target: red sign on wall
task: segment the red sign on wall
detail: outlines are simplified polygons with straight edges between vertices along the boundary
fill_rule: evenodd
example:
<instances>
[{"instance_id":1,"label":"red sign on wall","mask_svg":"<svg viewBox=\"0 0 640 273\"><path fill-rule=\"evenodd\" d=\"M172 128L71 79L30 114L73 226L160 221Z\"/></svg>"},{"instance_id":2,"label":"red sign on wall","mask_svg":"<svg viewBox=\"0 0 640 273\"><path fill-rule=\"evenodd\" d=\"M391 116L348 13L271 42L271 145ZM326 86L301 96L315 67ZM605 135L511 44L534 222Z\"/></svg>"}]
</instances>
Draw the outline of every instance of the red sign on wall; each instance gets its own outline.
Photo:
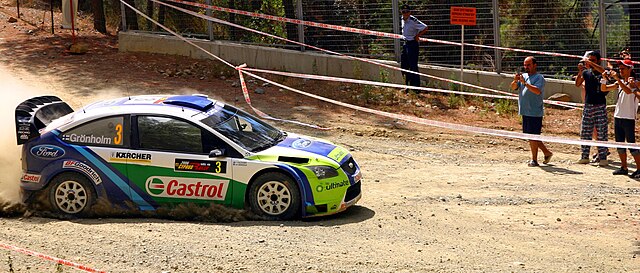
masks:
<instances>
[{"instance_id":1,"label":"red sign on wall","mask_svg":"<svg viewBox=\"0 0 640 273\"><path fill-rule=\"evenodd\" d=\"M450 24L457 25L476 26L476 8L462 7L451 7L450 12Z\"/></svg>"}]
</instances>

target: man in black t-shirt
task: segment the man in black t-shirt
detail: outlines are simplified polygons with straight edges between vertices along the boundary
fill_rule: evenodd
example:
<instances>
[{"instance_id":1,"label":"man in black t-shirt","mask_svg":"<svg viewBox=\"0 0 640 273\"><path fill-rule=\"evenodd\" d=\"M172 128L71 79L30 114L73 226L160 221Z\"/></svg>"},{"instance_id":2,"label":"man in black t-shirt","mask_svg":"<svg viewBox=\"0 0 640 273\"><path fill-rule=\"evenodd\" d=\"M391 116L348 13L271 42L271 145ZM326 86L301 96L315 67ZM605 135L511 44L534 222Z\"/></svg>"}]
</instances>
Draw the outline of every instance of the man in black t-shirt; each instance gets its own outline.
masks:
<instances>
[{"instance_id":1,"label":"man in black t-shirt","mask_svg":"<svg viewBox=\"0 0 640 273\"><path fill-rule=\"evenodd\" d=\"M574 83L579 88L584 82L585 86L585 103L582 116L581 131L581 139L587 140L591 140L594 128L597 130L597 141L608 141L608 122L606 110L606 96L608 92L600 90L601 81L604 70L599 64L601 61L601 57L599 51L592 51L587 54L588 59L584 59L584 66L581 62L578 66L579 72ZM598 147L598 157L600 166L608 166L607 156L608 148L604 147ZM589 163L589 158L590 146L586 145L581 145L581 159L576 163L585 164Z\"/></svg>"}]
</instances>

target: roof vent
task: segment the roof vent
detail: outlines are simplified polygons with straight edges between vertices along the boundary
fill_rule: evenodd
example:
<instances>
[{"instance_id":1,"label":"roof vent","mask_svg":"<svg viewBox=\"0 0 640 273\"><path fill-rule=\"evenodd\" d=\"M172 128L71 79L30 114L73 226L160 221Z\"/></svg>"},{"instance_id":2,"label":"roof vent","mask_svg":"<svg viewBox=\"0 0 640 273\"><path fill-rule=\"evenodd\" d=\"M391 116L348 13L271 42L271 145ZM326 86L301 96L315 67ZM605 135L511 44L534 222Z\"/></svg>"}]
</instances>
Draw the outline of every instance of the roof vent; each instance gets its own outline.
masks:
<instances>
[{"instance_id":1,"label":"roof vent","mask_svg":"<svg viewBox=\"0 0 640 273\"><path fill-rule=\"evenodd\" d=\"M174 96L167 99L163 101L164 104L180 106L195 109L201 111L205 111L209 109L214 103L206 97L200 96L180 95L182 96Z\"/></svg>"}]
</instances>

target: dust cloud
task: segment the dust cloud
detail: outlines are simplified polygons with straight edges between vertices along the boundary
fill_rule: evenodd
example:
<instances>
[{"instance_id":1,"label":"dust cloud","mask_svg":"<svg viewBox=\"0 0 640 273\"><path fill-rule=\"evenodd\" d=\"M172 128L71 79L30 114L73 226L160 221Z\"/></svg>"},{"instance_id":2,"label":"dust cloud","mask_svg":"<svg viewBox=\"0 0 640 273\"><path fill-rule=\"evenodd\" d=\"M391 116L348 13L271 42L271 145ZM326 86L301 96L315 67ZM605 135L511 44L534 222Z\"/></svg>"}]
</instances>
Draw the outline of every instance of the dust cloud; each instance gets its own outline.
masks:
<instances>
[{"instance_id":1,"label":"dust cloud","mask_svg":"<svg viewBox=\"0 0 640 273\"><path fill-rule=\"evenodd\" d=\"M20 79L16 78L4 68L0 66L0 81L2 84L0 87L0 93L2 96L0 103L0 141L0 204L3 208L20 202L19 187L19 182L21 175L21 146L17 146L15 122L15 109L17 105L25 100L37 95L41 94L31 86L24 85Z\"/></svg>"},{"instance_id":2,"label":"dust cloud","mask_svg":"<svg viewBox=\"0 0 640 273\"><path fill-rule=\"evenodd\" d=\"M2 98L0 102L0 149L0 201L0 217L42 217L62 219L74 219L75 217L53 212L46 194L37 194L28 206L22 203L19 191L22 172L21 161L21 152L22 146L17 145L15 122L15 109L18 104L32 97L46 95L55 95L61 98L76 110L95 102L108 99L128 96L137 94L115 88L96 90L88 95L77 96L52 82L40 83L32 80L36 78L29 75L19 75L0 64L0 94ZM235 209L216 204L206 205L184 204L173 206L163 206L154 211L140 211L129 205L131 209L116 207L104 198L100 198L85 217L90 218L112 217L127 218L154 218L184 221L217 222L231 222L251 220L260 220L260 218L248 211ZM196 90L184 88L175 93L189 94L200 93Z\"/></svg>"}]
</instances>

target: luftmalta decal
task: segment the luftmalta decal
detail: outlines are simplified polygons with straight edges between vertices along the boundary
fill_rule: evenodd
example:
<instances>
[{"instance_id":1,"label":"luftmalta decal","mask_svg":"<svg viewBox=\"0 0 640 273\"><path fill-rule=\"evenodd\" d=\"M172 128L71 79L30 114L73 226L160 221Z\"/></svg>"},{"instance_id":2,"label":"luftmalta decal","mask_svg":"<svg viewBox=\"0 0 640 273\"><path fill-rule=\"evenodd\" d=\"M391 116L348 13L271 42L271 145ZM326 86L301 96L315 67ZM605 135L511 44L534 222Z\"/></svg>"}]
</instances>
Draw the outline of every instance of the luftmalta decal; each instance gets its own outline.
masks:
<instances>
[{"instance_id":1,"label":"luftmalta decal","mask_svg":"<svg viewBox=\"0 0 640 273\"><path fill-rule=\"evenodd\" d=\"M230 181L226 180L214 179L186 178L182 177L174 177L152 176L147 179L146 183L146 189L149 194L155 197L180 198L185 199L219 200L224 201Z\"/></svg>"}]
</instances>

